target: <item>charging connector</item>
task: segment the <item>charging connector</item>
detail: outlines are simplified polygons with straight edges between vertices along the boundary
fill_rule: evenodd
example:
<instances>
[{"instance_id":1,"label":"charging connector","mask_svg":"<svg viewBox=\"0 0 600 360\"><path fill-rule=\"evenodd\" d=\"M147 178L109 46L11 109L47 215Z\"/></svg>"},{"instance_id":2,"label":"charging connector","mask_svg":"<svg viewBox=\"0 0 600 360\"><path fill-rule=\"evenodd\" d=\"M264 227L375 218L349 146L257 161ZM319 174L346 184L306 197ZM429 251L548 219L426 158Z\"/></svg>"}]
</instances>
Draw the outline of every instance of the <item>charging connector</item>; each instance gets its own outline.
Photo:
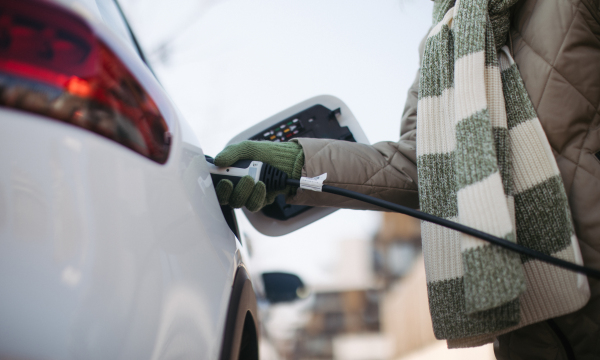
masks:
<instances>
[{"instance_id":1,"label":"charging connector","mask_svg":"<svg viewBox=\"0 0 600 360\"><path fill-rule=\"evenodd\" d=\"M232 182L235 187L241 178L245 176L251 176L255 182L262 181L265 185L267 191L274 191L283 190L287 185L288 177L286 173L270 165L259 161L249 160L240 160L228 167L219 167L215 165L213 157L205 156L211 174L212 180L215 185L221 180L227 179Z\"/></svg>"}]
</instances>

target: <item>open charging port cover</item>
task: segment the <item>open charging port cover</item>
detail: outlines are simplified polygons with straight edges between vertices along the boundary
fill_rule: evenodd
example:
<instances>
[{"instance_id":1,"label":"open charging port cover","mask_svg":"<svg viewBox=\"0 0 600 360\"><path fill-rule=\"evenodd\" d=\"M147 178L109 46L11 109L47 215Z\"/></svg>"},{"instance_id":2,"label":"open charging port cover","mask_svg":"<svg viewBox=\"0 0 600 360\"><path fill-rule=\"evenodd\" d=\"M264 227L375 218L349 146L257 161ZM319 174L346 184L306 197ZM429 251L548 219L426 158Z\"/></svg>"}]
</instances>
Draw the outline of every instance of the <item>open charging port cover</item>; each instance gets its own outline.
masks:
<instances>
[{"instance_id":1,"label":"open charging port cover","mask_svg":"<svg viewBox=\"0 0 600 360\"><path fill-rule=\"evenodd\" d=\"M347 106L338 98L328 95L321 95L307 100L278 113L242 132L229 141L228 145L248 140L282 142L289 141L297 137L325 138L369 144L368 140L359 124ZM275 199L274 203L265 207L260 212L252 213L243 208L246 217L259 232L269 236L280 236L294 231L326 216L337 210L333 208L304 206L286 204L284 195L280 195ZM321 174L309 174L316 176Z\"/></svg>"}]
</instances>

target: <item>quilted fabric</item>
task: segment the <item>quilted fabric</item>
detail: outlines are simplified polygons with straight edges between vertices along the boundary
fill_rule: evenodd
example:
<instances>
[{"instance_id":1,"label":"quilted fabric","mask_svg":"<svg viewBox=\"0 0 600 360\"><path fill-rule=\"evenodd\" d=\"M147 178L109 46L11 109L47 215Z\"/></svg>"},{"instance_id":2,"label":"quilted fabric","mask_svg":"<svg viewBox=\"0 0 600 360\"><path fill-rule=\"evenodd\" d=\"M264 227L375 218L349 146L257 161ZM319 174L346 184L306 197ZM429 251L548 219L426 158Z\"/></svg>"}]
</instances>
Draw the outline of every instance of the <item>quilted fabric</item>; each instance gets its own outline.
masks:
<instances>
[{"instance_id":1,"label":"quilted fabric","mask_svg":"<svg viewBox=\"0 0 600 360\"><path fill-rule=\"evenodd\" d=\"M528 0L519 2L514 15L511 32L512 51L530 97L555 155L563 180L572 212L576 232L580 242L584 265L600 269L600 163L594 154L600 150L600 1L550 0ZM599 280L589 279L592 298L585 307L577 312L554 319L555 328L544 323L532 325L500 337L497 352L498 359L533 359L522 354L529 351L538 352L537 359L596 359L600 353L600 290ZM562 333L565 344L560 340Z\"/></svg>"}]
</instances>

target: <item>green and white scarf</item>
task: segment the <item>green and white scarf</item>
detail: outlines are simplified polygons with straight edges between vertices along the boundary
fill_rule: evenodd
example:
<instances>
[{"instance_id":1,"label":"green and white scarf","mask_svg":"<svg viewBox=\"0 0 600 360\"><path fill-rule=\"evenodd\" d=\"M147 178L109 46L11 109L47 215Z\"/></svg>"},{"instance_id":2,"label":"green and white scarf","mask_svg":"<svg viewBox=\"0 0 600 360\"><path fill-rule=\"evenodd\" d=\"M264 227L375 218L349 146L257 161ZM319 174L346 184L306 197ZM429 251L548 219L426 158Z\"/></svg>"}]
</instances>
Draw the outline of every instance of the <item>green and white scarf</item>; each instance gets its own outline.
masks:
<instances>
[{"instance_id":1,"label":"green and white scarf","mask_svg":"<svg viewBox=\"0 0 600 360\"><path fill-rule=\"evenodd\" d=\"M418 109L417 159L421 210L474 228L572 262L582 263L564 187L552 151L526 91L519 72L505 44L509 26L509 9L517 0L442 0L434 4L434 26L428 35L421 70ZM586 277L509 251L474 238L424 221L422 231L430 310L437 339L447 339L450 347L478 346L493 341L494 337L523 326L574 311L582 307L590 296Z\"/></svg>"}]
</instances>

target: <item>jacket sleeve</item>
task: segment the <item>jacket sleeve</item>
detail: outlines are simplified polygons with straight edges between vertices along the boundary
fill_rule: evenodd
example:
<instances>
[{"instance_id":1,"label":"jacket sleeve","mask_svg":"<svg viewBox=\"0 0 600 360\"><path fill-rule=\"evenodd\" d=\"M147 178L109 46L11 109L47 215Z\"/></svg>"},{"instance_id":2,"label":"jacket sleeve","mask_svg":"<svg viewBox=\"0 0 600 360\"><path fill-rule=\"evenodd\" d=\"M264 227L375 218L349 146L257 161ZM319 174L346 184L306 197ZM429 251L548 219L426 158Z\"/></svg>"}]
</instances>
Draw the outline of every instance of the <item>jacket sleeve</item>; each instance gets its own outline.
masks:
<instances>
[{"instance_id":1,"label":"jacket sleeve","mask_svg":"<svg viewBox=\"0 0 600 360\"><path fill-rule=\"evenodd\" d=\"M325 139L299 138L295 140L303 147L305 162L301 176L312 177L327 173L326 184L359 192L413 208L419 208L417 181L416 150L416 126L419 76L419 71L409 91L402 119L399 142L380 142L373 145L368 145L344 141ZM382 210L382 209L362 202L330 194L298 189L294 196L288 197L287 202L291 204L358 209Z\"/></svg>"}]
</instances>

